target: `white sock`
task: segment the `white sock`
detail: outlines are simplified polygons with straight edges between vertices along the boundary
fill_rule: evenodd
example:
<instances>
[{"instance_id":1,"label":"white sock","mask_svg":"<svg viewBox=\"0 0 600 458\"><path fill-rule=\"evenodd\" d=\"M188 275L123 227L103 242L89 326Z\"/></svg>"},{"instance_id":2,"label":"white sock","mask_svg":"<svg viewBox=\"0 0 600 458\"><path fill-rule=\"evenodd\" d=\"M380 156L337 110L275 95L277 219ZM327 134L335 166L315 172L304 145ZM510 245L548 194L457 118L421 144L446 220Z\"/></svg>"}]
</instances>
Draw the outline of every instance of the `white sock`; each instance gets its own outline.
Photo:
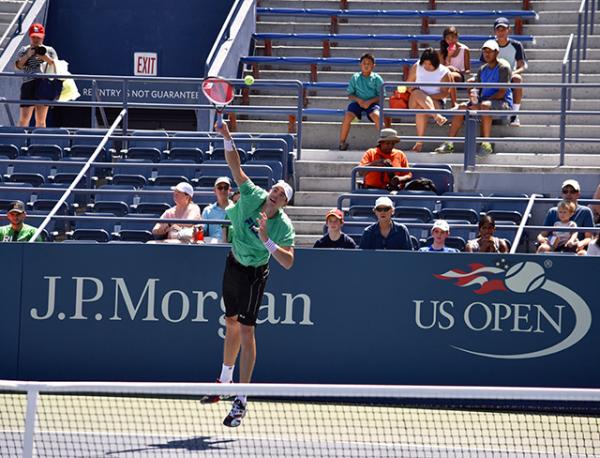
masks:
<instances>
[{"instance_id":1,"label":"white sock","mask_svg":"<svg viewBox=\"0 0 600 458\"><path fill-rule=\"evenodd\" d=\"M236 399L241 401L243 405L246 405L247 403L247 396L245 395L239 395L235 397L237 398Z\"/></svg>"},{"instance_id":2,"label":"white sock","mask_svg":"<svg viewBox=\"0 0 600 458\"><path fill-rule=\"evenodd\" d=\"M228 366L224 364L222 366L221 376L220 374L219 381L222 383L230 383L232 382L234 367L236 366Z\"/></svg>"},{"instance_id":3,"label":"white sock","mask_svg":"<svg viewBox=\"0 0 600 458\"><path fill-rule=\"evenodd\" d=\"M519 111L520 107L521 104L513 103L513 111Z\"/></svg>"}]
</instances>

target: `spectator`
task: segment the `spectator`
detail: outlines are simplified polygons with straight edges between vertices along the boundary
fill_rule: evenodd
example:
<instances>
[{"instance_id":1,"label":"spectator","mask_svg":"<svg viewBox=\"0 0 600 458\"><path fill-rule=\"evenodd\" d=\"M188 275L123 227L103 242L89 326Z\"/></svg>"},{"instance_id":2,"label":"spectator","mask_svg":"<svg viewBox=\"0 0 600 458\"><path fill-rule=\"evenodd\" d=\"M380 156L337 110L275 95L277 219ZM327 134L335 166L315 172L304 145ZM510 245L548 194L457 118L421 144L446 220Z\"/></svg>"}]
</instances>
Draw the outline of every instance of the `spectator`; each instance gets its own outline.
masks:
<instances>
[{"instance_id":1,"label":"spectator","mask_svg":"<svg viewBox=\"0 0 600 458\"><path fill-rule=\"evenodd\" d=\"M343 212L336 208L332 208L326 215L327 234L326 234L320 239L315 242L314 248L333 248L352 249L356 248L356 244L353 239L341 231L341 229L344 223L344 219Z\"/></svg>"},{"instance_id":2,"label":"spectator","mask_svg":"<svg viewBox=\"0 0 600 458\"><path fill-rule=\"evenodd\" d=\"M11 207L7 213L7 218L11 224L0 227L0 240L3 242L25 242L30 240L36 231L35 227L25 224L24 222L27 216L24 203L19 200L12 202ZM36 241L41 241L41 238L37 237Z\"/></svg>"},{"instance_id":3,"label":"spectator","mask_svg":"<svg viewBox=\"0 0 600 458\"><path fill-rule=\"evenodd\" d=\"M39 80L31 76L36 73L44 73L47 66L54 66L49 73L56 73L55 63L58 59L55 49L42 43L45 36L45 30L43 24L35 23L29 27L29 34L30 44L21 48L18 53L18 57L15 63L16 68L23 71L26 75L23 80L20 96L20 100L40 100L36 93ZM44 105L33 105L22 104L20 107L19 126L25 127L29 127L32 116L35 110L35 127L46 127L46 118L48 110L48 106Z\"/></svg>"},{"instance_id":4,"label":"spectator","mask_svg":"<svg viewBox=\"0 0 600 458\"><path fill-rule=\"evenodd\" d=\"M546 253L551 251L560 252L575 252L577 247L577 230L568 231L562 230L556 230L549 233L543 232L538 235L538 239L539 245L537 253ZM554 228L577 228L577 224L569 219L574 215L577 206L572 202L564 200L557 205L558 220L554 224Z\"/></svg>"},{"instance_id":5,"label":"spectator","mask_svg":"<svg viewBox=\"0 0 600 458\"><path fill-rule=\"evenodd\" d=\"M375 124L375 128L379 130L379 118L380 108L379 104L380 90L384 82L381 76L373 71L375 64L375 59L373 55L366 53L361 56L360 61L361 71L356 73L351 77L347 89L348 97L351 101L347 108L343 121L340 133L339 144L339 150L347 150L349 146L346 141L350 130L351 124L354 119L361 119L363 112Z\"/></svg>"},{"instance_id":6,"label":"spectator","mask_svg":"<svg viewBox=\"0 0 600 458\"><path fill-rule=\"evenodd\" d=\"M483 83L510 83L511 71L507 63L503 60L498 60L499 46L495 40L487 40L482 47L485 64L481 66L475 77L468 80ZM479 90L472 88L469 94L470 101L465 104L460 104L458 109L491 110L512 110L512 92L510 88L483 88ZM481 115L481 137L490 137L493 116ZM449 137L456 137L464 121L464 115L453 116ZM454 153L454 142L445 142L434 151L437 153ZM482 142L478 151L480 155L493 154L493 148L489 142Z\"/></svg>"},{"instance_id":7,"label":"spectator","mask_svg":"<svg viewBox=\"0 0 600 458\"><path fill-rule=\"evenodd\" d=\"M419 62L412 66L407 79L408 82L427 83L452 82L449 69L440 63L440 55L432 48L427 48L422 53ZM449 93L449 87L442 87L425 86L412 88L409 103L409 109L420 109L433 110L440 109ZM447 118L437 113L432 114L418 114L415 116L416 128L416 134L421 137L425 135L427 123L427 119L430 115L440 127L447 122ZM412 148L413 152L421 152L423 145L423 141L418 140Z\"/></svg>"},{"instance_id":8,"label":"spectator","mask_svg":"<svg viewBox=\"0 0 600 458\"><path fill-rule=\"evenodd\" d=\"M578 227L594 227L593 214L589 207L578 205L577 202L580 196L580 185L575 179L569 179L564 181L561 187L562 195L563 199L570 202L573 202L576 206L575 212L570 219L575 222ZM578 232L578 239L576 251L586 250L592 238L592 232ZM558 219L558 214L557 207L553 207L548 212L543 224L545 226L553 226ZM542 231L538 237L538 242L544 242L547 237L547 231Z\"/></svg>"},{"instance_id":9,"label":"spectator","mask_svg":"<svg viewBox=\"0 0 600 458\"><path fill-rule=\"evenodd\" d=\"M506 60L509 63L511 71L511 83L522 83L523 79L523 74L527 67L525 52L523 46L520 42L510 38L510 23L508 19L504 17L496 18L494 25L494 30L497 42L500 48L498 58ZM519 87L513 87L513 111L519 111L523 94L523 89ZM520 122L518 115L512 115L510 126L520 127Z\"/></svg>"},{"instance_id":10,"label":"spectator","mask_svg":"<svg viewBox=\"0 0 600 458\"><path fill-rule=\"evenodd\" d=\"M459 42L459 35L456 27L450 26L443 31L443 37L440 43L440 57L442 64L448 68L453 82L465 82L470 73L470 49L464 44ZM457 91L454 87L449 89L449 92L453 108L458 108Z\"/></svg>"},{"instance_id":11,"label":"spectator","mask_svg":"<svg viewBox=\"0 0 600 458\"><path fill-rule=\"evenodd\" d=\"M386 128L380 131L377 147L367 150L360 161L359 166L390 167L399 167L408 168L409 164L405 154L401 150L393 148L400 139L395 129ZM367 188L394 190L403 189L405 185L412 177L412 172L365 172L363 186Z\"/></svg>"},{"instance_id":12,"label":"spectator","mask_svg":"<svg viewBox=\"0 0 600 458\"><path fill-rule=\"evenodd\" d=\"M396 222L392 220L394 208L392 200L388 197L382 196L377 199L375 204L374 211L378 221L365 229L361 237L360 246L361 249L409 250L412 250L412 245L410 239L409 233L405 225Z\"/></svg>"},{"instance_id":13,"label":"spectator","mask_svg":"<svg viewBox=\"0 0 600 458\"><path fill-rule=\"evenodd\" d=\"M477 238L468 241L465 248L465 252L475 252L498 253L507 253L509 250L505 240L494 236L495 228L495 221L491 216L485 215L480 218L479 225L479 233Z\"/></svg>"},{"instance_id":14,"label":"spectator","mask_svg":"<svg viewBox=\"0 0 600 458\"><path fill-rule=\"evenodd\" d=\"M589 206L593 213L594 221L595 224L600 225L600 204L590 204ZM600 186L599 184L592 198L595 200L600 200Z\"/></svg>"},{"instance_id":15,"label":"spectator","mask_svg":"<svg viewBox=\"0 0 600 458\"><path fill-rule=\"evenodd\" d=\"M234 203L228 199L231 188L231 181L227 176L223 176L216 179L213 190L218 200L204 208L202 212L202 220L225 220L227 217L225 209ZM221 224L204 224L203 227L204 233L204 237L211 237L214 241L223 242L227 242L223 235L223 229Z\"/></svg>"},{"instance_id":16,"label":"spectator","mask_svg":"<svg viewBox=\"0 0 600 458\"><path fill-rule=\"evenodd\" d=\"M582 250L577 253L579 255L596 256L600 256L600 234L596 234L595 238L589 243L587 251L586 250Z\"/></svg>"},{"instance_id":17,"label":"spectator","mask_svg":"<svg viewBox=\"0 0 600 458\"><path fill-rule=\"evenodd\" d=\"M456 253L460 251L457 249L445 246L445 242L448 237L450 233L450 227L447 221L439 219L435 221L432 227L431 231L433 240L431 245L419 249L420 252L433 252Z\"/></svg>"},{"instance_id":18,"label":"spectator","mask_svg":"<svg viewBox=\"0 0 600 458\"><path fill-rule=\"evenodd\" d=\"M192 201L193 195L193 188L188 182L181 182L176 186L171 188L173 191L173 199L176 205L167 210L161 215L161 219L201 220L200 208ZM165 238L164 242L173 243L188 243L192 241L194 232L194 223L156 223L152 231L153 235L160 238Z\"/></svg>"}]
</instances>

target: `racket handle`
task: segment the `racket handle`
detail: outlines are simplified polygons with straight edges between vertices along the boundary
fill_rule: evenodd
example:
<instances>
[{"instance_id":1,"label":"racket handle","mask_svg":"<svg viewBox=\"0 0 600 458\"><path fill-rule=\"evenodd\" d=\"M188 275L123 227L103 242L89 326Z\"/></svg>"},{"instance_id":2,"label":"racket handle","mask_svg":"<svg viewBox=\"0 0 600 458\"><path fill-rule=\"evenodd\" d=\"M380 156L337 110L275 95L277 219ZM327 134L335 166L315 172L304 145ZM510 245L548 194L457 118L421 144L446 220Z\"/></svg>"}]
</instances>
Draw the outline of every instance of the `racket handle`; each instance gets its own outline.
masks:
<instances>
[{"instance_id":1,"label":"racket handle","mask_svg":"<svg viewBox=\"0 0 600 458\"><path fill-rule=\"evenodd\" d=\"M221 112L217 112L217 126L218 128L222 128L223 126L223 119L222 114Z\"/></svg>"}]
</instances>

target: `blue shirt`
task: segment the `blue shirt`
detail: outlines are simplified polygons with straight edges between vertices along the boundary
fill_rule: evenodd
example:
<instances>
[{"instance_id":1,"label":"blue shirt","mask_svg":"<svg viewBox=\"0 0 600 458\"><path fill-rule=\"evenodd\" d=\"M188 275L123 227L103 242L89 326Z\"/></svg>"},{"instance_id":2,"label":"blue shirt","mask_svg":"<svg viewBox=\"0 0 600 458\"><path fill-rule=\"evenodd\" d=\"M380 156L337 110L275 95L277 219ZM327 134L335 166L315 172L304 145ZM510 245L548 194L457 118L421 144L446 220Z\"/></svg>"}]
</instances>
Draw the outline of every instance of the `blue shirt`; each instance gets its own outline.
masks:
<instances>
[{"instance_id":1,"label":"blue shirt","mask_svg":"<svg viewBox=\"0 0 600 458\"><path fill-rule=\"evenodd\" d=\"M497 82L502 83L510 83L512 72L507 62L503 60L498 60L496 65L494 67L490 67L488 63L481 66L477 74L476 81L483 83L493 83ZM498 90L497 88L479 88L481 100L489 100ZM506 88L503 99L509 106L512 109L513 100L511 88Z\"/></svg>"},{"instance_id":2,"label":"blue shirt","mask_svg":"<svg viewBox=\"0 0 600 458\"><path fill-rule=\"evenodd\" d=\"M379 223L375 223L367 227L362 234L359 247L362 249L397 250L412 250L412 245L409 233L405 225L393 221L391 230L385 239L380 232Z\"/></svg>"},{"instance_id":3,"label":"blue shirt","mask_svg":"<svg viewBox=\"0 0 600 458\"><path fill-rule=\"evenodd\" d=\"M421 252L427 252L452 253L456 253L460 252L457 249L445 246L441 249L434 249L432 245L428 245L430 246L420 248L418 251Z\"/></svg>"},{"instance_id":4,"label":"blue shirt","mask_svg":"<svg viewBox=\"0 0 600 458\"><path fill-rule=\"evenodd\" d=\"M593 213L589 207L585 206L577 205L577 209L570 219L576 223L578 227L594 227ZM554 223L559 220L558 218L557 207L554 207L549 210L547 214L543 226L554 226ZM585 232L579 232L578 235L579 240L583 240L585 237ZM552 230L548 230L549 233Z\"/></svg>"},{"instance_id":5,"label":"blue shirt","mask_svg":"<svg viewBox=\"0 0 600 458\"><path fill-rule=\"evenodd\" d=\"M223 220L228 219L225 209L220 207L216 201L215 203L211 204L204 208L202 212L202 220ZM220 224L203 224L204 235L216 238L220 241L222 237L222 228Z\"/></svg>"}]
</instances>

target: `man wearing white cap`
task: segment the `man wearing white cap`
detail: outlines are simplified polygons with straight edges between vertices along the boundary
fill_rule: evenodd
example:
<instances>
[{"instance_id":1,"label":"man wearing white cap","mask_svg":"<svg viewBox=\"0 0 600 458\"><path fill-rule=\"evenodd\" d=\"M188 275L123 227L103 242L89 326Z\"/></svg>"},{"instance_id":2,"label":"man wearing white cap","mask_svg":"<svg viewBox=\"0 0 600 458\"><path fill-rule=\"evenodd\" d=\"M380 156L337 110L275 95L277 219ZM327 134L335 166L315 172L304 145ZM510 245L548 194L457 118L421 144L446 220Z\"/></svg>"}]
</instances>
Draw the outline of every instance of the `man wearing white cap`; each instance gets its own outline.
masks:
<instances>
[{"instance_id":1,"label":"man wearing white cap","mask_svg":"<svg viewBox=\"0 0 600 458\"><path fill-rule=\"evenodd\" d=\"M292 200L293 190L285 181L279 180L268 192L255 185L244 172L241 166L240 158L226 123L216 129L224 138L225 158L235 181L240 191L240 199L236 204L226 209L227 215L231 221L232 235L231 239L232 249L227 258L223 280L223 300L225 305L226 327L222 369L218 381L222 383L231 383L236 360L240 355L240 370L239 378L241 383L250 383L256 358L255 324L269 273L269 260L271 256L286 269L290 269L294 262L294 245L295 233L292 223L282 209ZM231 410L222 423L227 426L238 427L246 414L247 396L237 396L233 402ZM205 403L218 402L219 396L206 396L201 400Z\"/></svg>"},{"instance_id":2,"label":"man wearing white cap","mask_svg":"<svg viewBox=\"0 0 600 458\"><path fill-rule=\"evenodd\" d=\"M394 250L413 250L408 230L405 225L393 221L394 205L392 201L389 197L383 196L377 199L373 209L378 221L365 229L361 237L359 248L363 249Z\"/></svg>"},{"instance_id":3,"label":"man wearing white cap","mask_svg":"<svg viewBox=\"0 0 600 458\"><path fill-rule=\"evenodd\" d=\"M485 63L480 68L474 78L469 79L470 82L491 83L510 83L512 71L506 60L498 60L499 46L496 40L490 39L485 42L482 47L482 53ZM477 110L512 110L512 90L508 88L494 88L486 87L481 89L471 88L469 94L470 101L459 105L458 110L470 109ZM490 137L492 124L494 116L481 115L481 137ZM449 133L449 137L456 137L464 122L464 115L453 116ZM493 153L493 148L490 142L482 142L477 152L478 155L487 155ZM450 153L454 152L453 142L444 142L441 146L435 149L435 153Z\"/></svg>"},{"instance_id":4,"label":"man wearing white cap","mask_svg":"<svg viewBox=\"0 0 600 458\"><path fill-rule=\"evenodd\" d=\"M447 221L439 219L434 222L431 230L432 238L432 244L428 246L420 248L418 252L434 252L455 253L459 252L457 249L445 246L445 242L449 235L450 231L450 227Z\"/></svg>"},{"instance_id":5,"label":"man wearing white cap","mask_svg":"<svg viewBox=\"0 0 600 458\"><path fill-rule=\"evenodd\" d=\"M565 201L572 202L576 205L575 213L571 216L570 220L575 222L578 227L594 227L593 213L589 207L578 204L581 189L578 181L571 179L567 179L562 183L561 190L561 196ZM578 241L576 251L578 252L586 250L593 236L592 232L579 232L578 237ZM537 252L549 252L551 249L548 238L548 231L542 231L538 236L537 240L541 244ZM548 211L543 226L553 226L559 220L557 207L553 207Z\"/></svg>"},{"instance_id":6,"label":"man wearing white cap","mask_svg":"<svg viewBox=\"0 0 600 458\"><path fill-rule=\"evenodd\" d=\"M229 198L231 190L231 179L225 175L216 179L214 185L214 191L217 201L205 207L202 212L202 220L223 220L227 219L226 208L234 203ZM220 224L204 224L203 227L205 237L210 237L217 241L224 242L223 229Z\"/></svg>"},{"instance_id":7,"label":"man wearing white cap","mask_svg":"<svg viewBox=\"0 0 600 458\"><path fill-rule=\"evenodd\" d=\"M192 200L194 192L192 186L186 182L180 182L175 186L170 188L173 190L173 199L176 205L167 210L161 215L161 219L196 220L201 220L200 208ZM192 241L194 223L156 223L152 230L154 236L160 238L164 238L164 242L171 243L188 243Z\"/></svg>"}]
</instances>

